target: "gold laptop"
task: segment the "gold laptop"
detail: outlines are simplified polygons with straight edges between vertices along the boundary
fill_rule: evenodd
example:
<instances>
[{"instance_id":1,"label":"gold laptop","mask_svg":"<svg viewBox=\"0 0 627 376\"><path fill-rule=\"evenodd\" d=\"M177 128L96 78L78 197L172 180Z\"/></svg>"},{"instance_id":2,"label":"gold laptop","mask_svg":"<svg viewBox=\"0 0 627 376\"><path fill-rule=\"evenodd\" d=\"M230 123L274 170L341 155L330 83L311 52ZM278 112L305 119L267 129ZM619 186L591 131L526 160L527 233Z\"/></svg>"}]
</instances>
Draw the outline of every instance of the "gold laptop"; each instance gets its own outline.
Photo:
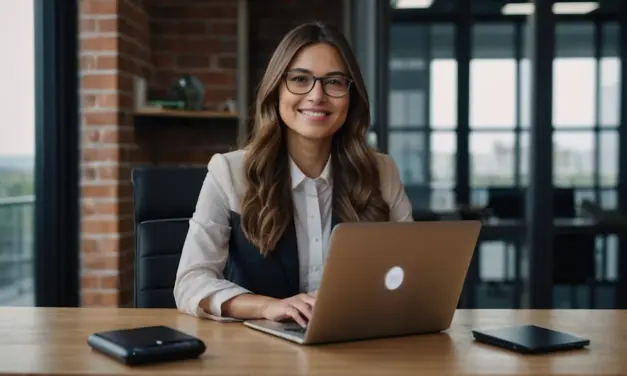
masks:
<instances>
[{"instance_id":1,"label":"gold laptop","mask_svg":"<svg viewBox=\"0 0 627 376\"><path fill-rule=\"evenodd\" d=\"M358 340L405 335L440 332L449 328L452 321L480 232L481 225L480 221L437 221L433 222L410 222L342 223L337 225L332 232L329 244L329 254L323 273L311 319L305 329L294 323L284 323L267 320L250 320L243 322L248 327L304 345Z\"/></svg>"}]
</instances>

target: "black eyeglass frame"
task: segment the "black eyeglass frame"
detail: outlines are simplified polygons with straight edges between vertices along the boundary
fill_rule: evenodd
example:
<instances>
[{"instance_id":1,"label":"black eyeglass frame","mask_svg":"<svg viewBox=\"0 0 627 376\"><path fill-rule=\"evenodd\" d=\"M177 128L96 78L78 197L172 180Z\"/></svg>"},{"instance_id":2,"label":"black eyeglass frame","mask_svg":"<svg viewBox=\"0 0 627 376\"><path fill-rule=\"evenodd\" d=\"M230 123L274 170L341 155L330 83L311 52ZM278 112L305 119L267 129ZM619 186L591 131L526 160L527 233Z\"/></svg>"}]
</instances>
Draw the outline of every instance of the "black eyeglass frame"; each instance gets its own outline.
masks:
<instances>
[{"instance_id":1,"label":"black eyeglass frame","mask_svg":"<svg viewBox=\"0 0 627 376\"><path fill-rule=\"evenodd\" d=\"M309 73L301 72L294 72L288 71L283 74L283 76L287 90L291 93L297 95L305 95L312 91L315 86L317 81L321 82L323 92L326 95L333 98L341 98L349 94L353 80L343 75L325 76L319 77ZM312 82L311 86L307 91L303 92L294 92L289 88L288 77L289 73L293 74L298 73L303 75L312 76ZM348 81L346 91L344 94L337 96L328 94L325 87L324 79L332 79L336 77L342 77Z\"/></svg>"}]
</instances>

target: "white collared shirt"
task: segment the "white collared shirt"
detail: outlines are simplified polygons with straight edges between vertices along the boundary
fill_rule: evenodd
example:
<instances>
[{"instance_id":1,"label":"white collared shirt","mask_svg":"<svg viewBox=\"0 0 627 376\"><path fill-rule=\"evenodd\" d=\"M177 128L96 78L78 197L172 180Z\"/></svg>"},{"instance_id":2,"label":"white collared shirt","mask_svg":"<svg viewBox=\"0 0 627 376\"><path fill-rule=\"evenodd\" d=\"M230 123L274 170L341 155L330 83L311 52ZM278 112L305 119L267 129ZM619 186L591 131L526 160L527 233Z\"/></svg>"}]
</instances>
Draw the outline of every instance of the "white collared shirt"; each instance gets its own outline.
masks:
<instances>
[{"instance_id":1,"label":"white collared shirt","mask_svg":"<svg viewBox=\"0 0 627 376\"><path fill-rule=\"evenodd\" d=\"M331 228L332 208L332 193L333 189L330 170L330 159L327 163L319 177L314 179L307 177L290 158L290 167L292 183L292 191L294 207L294 218L299 255L300 267L300 292L312 292L318 289L322 274L322 268L326 261Z\"/></svg>"},{"instance_id":2,"label":"white collared shirt","mask_svg":"<svg viewBox=\"0 0 627 376\"><path fill-rule=\"evenodd\" d=\"M179 310L194 316L217 319L229 319L221 317L221 304L236 296L250 291L225 279L222 273L228 258L230 231L229 212L241 213L240 203L245 191L242 165L245 151L241 150L223 154L215 154L209 162L207 175L200 192L195 212L189 222L189 228L179 264L174 287L174 297ZM310 292L318 289L327 255L332 219L332 181L329 161L319 178L313 179L306 177L294 162L290 160L294 217L300 264L300 291ZM389 156L377 153L383 199L390 205L390 221L412 221L412 207L401 183L397 166ZM206 312L199 306L200 300L210 298L210 311Z\"/></svg>"}]
</instances>

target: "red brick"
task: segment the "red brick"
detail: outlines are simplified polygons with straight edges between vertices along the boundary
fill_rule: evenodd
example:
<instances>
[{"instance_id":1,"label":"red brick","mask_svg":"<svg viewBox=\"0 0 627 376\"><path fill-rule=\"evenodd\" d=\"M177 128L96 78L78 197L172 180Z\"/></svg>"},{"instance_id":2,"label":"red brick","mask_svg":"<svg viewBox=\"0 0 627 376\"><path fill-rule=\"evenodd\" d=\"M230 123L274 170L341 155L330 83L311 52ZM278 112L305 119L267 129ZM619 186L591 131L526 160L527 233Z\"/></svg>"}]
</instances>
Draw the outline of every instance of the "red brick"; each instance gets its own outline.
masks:
<instances>
[{"instance_id":1,"label":"red brick","mask_svg":"<svg viewBox=\"0 0 627 376\"><path fill-rule=\"evenodd\" d=\"M217 66L220 68L232 69L236 69L237 67L237 57L235 56L217 56Z\"/></svg>"},{"instance_id":2,"label":"red brick","mask_svg":"<svg viewBox=\"0 0 627 376\"><path fill-rule=\"evenodd\" d=\"M235 72L227 71L223 72L207 72L197 73L198 78L206 84L204 85L211 85L229 87L234 87L236 84L236 77Z\"/></svg>"},{"instance_id":3,"label":"red brick","mask_svg":"<svg viewBox=\"0 0 627 376\"><path fill-rule=\"evenodd\" d=\"M113 183L99 183L101 184L87 185L83 185L81 188L81 196L85 198L113 198L117 197L119 189L118 185Z\"/></svg>"},{"instance_id":4,"label":"red brick","mask_svg":"<svg viewBox=\"0 0 627 376\"><path fill-rule=\"evenodd\" d=\"M80 32L83 33L91 33L96 31L96 20L92 19L82 19L81 18L79 28L80 26Z\"/></svg>"},{"instance_id":5,"label":"red brick","mask_svg":"<svg viewBox=\"0 0 627 376\"><path fill-rule=\"evenodd\" d=\"M118 41L117 37L105 36L106 37L99 36L97 37L92 37L81 39L80 47L81 51L97 52L106 51L115 51L118 47Z\"/></svg>"},{"instance_id":6,"label":"red brick","mask_svg":"<svg viewBox=\"0 0 627 376\"><path fill-rule=\"evenodd\" d=\"M152 64L158 69L173 69L176 65L177 55L170 53L158 53L152 52Z\"/></svg>"},{"instance_id":7,"label":"red brick","mask_svg":"<svg viewBox=\"0 0 627 376\"><path fill-rule=\"evenodd\" d=\"M120 242L118 238L106 237L99 238L85 238L81 239L81 249L83 253L83 262L88 261L92 263L101 262L99 258L106 257L109 255L118 251ZM115 265L111 267L103 267L106 269L111 269L117 267ZM94 268L92 265L88 268Z\"/></svg>"},{"instance_id":8,"label":"red brick","mask_svg":"<svg viewBox=\"0 0 627 376\"><path fill-rule=\"evenodd\" d=\"M82 89L89 89L112 90L117 89L118 85L118 77L113 74L88 74L81 77L80 81Z\"/></svg>"},{"instance_id":9,"label":"red brick","mask_svg":"<svg viewBox=\"0 0 627 376\"><path fill-rule=\"evenodd\" d=\"M117 233L119 226L119 221L114 217L107 219L83 219L81 223L81 228L85 233L96 234L108 234Z\"/></svg>"},{"instance_id":10,"label":"red brick","mask_svg":"<svg viewBox=\"0 0 627 376\"><path fill-rule=\"evenodd\" d=\"M80 13L87 15L117 15L117 0L82 0L81 4Z\"/></svg>"},{"instance_id":11,"label":"red brick","mask_svg":"<svg viewBox=\"0 0 627 376\"><path fill-rule=\"evenodd\" d=\"M89 111L89 109L84 109L85 113L84 115L85 121L84 125L89 127L93 126L114 125L119 124L120 118L120 114L116 111L111 110L101 111Z\"/></svg>"},{"instance_id":12,"label":"red brick","mask_svg":"<svg viewBox=\"0 0 627 376\"><path fill-rule=\"evenodd\" d=\"M182 54L178 56L177 63L178 67L183 68L208 68L210 65L210 59L209 55L197 54Z\"/></svg>"},{"instance_id":13,"label":"red brick","mask_svg":"<svg viewBox=\"0 0 627 376\"><path fill-rule=\"evenodd\" d=\"M237 23L233 22L212 22L210 24L208 34L212 36L232 36L237 34Z\"/></svg>"},{"instance_id":14,"label":"red brick","mask_svg":"<svg viewBox=\"0 0 627 376\"><path fill-rule=\"evenodd\" d=\"M90 291L89 289L85 289L81 295L81 305L88 307L96 307L100 306L105 307L110 307L117 306L119 299L118 292L114 292L106 291L103 292L99 291Z\"/></svg>"},{"instance_id":15,"label":"red brick","mask_svg":"<svg viewBox=\"0 0 627 376\"><path fill-rule=\"evenodd\" d=\"M132 129L127 128L123 128L117 127L118 128L104 130L101 132L100 139L103 144L110 144L108 143L117 144L129 144L134 141L134 137Z\"/></svg>"}]
</instances>

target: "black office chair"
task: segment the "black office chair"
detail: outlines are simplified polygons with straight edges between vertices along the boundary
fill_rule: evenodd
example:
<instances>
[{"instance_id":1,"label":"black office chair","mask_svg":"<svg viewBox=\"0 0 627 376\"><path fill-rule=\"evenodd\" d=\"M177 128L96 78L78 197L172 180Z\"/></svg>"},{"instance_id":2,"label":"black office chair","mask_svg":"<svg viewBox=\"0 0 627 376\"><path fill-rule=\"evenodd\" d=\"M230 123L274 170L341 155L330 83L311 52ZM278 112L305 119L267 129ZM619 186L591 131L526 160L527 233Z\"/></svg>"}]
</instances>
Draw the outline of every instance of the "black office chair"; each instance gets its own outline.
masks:
<instances>
[{"instance_id":1,"label":"black office chair","mask_svg":"<svg viewBox=\"0 0 627 376\"><path fill-rule=\"evenodd\" d=\"M134 307L139 308L174 308L173 288L182 248L188 230L189 220L193 214L200 190L206 174L206 167L143 167L133 169L132 176L134 207L135 251Z\"/></svg>"}]
</instances>

